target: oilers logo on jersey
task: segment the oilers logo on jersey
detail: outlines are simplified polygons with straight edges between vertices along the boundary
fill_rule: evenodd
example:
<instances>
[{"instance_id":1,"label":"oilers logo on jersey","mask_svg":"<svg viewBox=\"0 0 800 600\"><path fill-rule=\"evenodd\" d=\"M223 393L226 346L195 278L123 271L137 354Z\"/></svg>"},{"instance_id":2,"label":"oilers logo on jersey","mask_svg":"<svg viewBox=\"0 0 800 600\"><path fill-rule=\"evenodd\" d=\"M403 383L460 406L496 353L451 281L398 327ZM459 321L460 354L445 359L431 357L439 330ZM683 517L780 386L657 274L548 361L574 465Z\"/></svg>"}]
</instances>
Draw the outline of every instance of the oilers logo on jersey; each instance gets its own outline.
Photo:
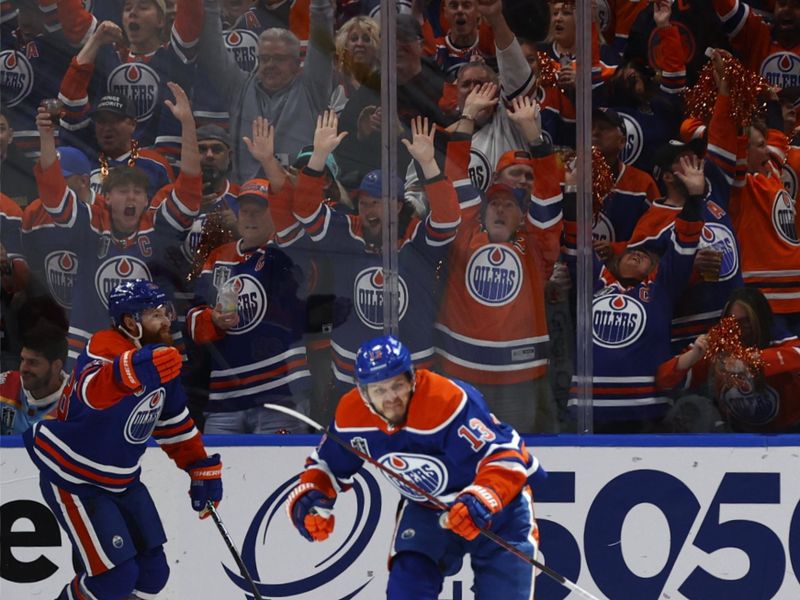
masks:
<instances>
[{"instance_id":1,"label":"oilers logo on jersey","mask_svg":"<svg viewBox=\"0 0 800 600\"><path fill-rule=\"evenodd\" d=\"M798 179L797 174L787 161L783 166L781 173L781 179L783 182L786 190L792 198L796 198L798 190Z\"/></svg>"},{"instance_id":2,"label":"oilers logo on jersey","mask_svg":"<svg viewBox=\"0 0 800 600\"><path fill-rule=\"evenodd\" d=\"M499 244L488 244L481 247L470 257L465 274L465 285L471 297L480 304L487 306L502 306L514 301L521 289L523 276L522 264L518 255L509 247Z\"/></svg>"},{"instance_id":3,"label":"oilers logo on jersey","mask_svg":"<svg viewBox=\"0 0 800 600\"><path fill-rule=\"evenodd\" d=\"M23 54L14 50L5 50L0 53L0 64L2 68L0 72L0 90L2 91L3 103L6 107L13 107L20 103L32 91L34 80L34 73L30 62Z\"/></svg>"},{"instance_id":4,"label":"oilers logo on jersey","mask_svg":"<svg viewBox=\"0 0 800 600\"><path fill-rule=\"evenodd\" d=\"M258 38L254 32L244 29L235 29L224 34L224 41L226 49L231 56L243 71L250 72L255 68L257 61Z\"/></svg>"},{"instance_id":5,"label":"oilers logo on jersey","mask_svg":"<svg viewBox=\"0 0 800 600\"><path fill-rule=\"evenodd\" d=\"M103 262L96 272L95 277L95 281L96 291L102 302L104 307L107 308L107 299L108 295L116 286L125 281L139 278L148 280L152 280L148 267L143 261L133 256L115 256Z\"/></svg>"},{"instance_id":6,"label":"oilers logo on jersey","mask_svg":"<svg viewBox=\"0 0 800 600\"><path fill-rule=\"evenodd\" d=\"M165 400L165 391L162 387L146 395L136 406L131 412L126 422L124 429L125 440L132 444L142 444L147 442L150 437L161 414Z\"/></svg>"},{"instance_id":7,"label":"oilers logo on jersey","mask_svg":"<svg viewBox=\"0 0 800 600\"><path fill-rule=\"evenodd\" d=\"M719 390L718 395L724 411L737 421L746 424L756 426L762 426L770 422L778 415L780 404L780 394L769 385L765 385L763 389L756 389L752 380L748 377L743 377L737 381L735 385L730 385L727 389Z\"/></svg>"},{"instance_id":8,"label":"oilers logo on jersey","mask_svg":"<svg viewBox=\"0 0 800 600\"><path fill-rule=\"evenodd\" d=\"M356 274L354 285L354 293L356 314L364 324L373 329L383 329L383 301L384 279L381 267L369 267ZM403 318L407 310L409 297L407 285L403 278L399 276L398 281L399 298L398 307L398 314L399 320Z\"/></svg>"},{"instance_id":9,"label":"oilers logo on jersey","mask_svg":"<svg viewBox=\"0 0 800 600\"><path fill-rule=\"evenodd\" d=\"M761 75L773 86L783 88L792 87L800 85L800 57L791 52L776 52L766 57L761 66L760 71Z\"/></svg>"},{"instance_id":10,"label":"oilers logo on jersey","mask_svg":"<svg viewBox=\"0 0 800 600\"><path fill-rule=\"evenodd\" d=\"M55 300L62 306L66 308L71 308L72 292L78 269L78 259L76 253L66 250L59 250L50 253L45 257L44 262L46 279L49 291Z\"/></svg>"},{"instance_id":11,"label":"oilers logo on jersey","mask_svg":"<svg viewBox=\"0 0 800 600\"><path fill-rule=\"evenodd\" d=\"M594 342L601 347L614 349L627 346L637 341L642 334L645 328L647 317L644 307L639 301L631 297L620 294L613 294L598 297L593 301L592 320Z\"/></svg>"},{"instance_id":12,"label":"oilers logo on jersey","mask_svg":"<svg viewBox=\"0 0 800 600\"><path fill-rule=\"evenodd\" d=\"M446 489L448 480L447 470L441 461L431 456L420 454L391 452L382 456L379 460L380 464L415 484L430 494L436 496ZM418 492L402 483L397 479L383 472L388 481L405 497L413 501L426 501L425 497Z\"/></svg>"},{"instance_id":13,"label":"oilers logo on jersey","mask_svg":"<svg viewBox=\"0 0 800 600\"><path fill-rule=\"evenodd\" d=\"M796 218L796 208L794 198L788 194L786 190L782 189L776 195L773 203L772 214L773 225L780 238L785 242L795 246L800 246L800 241L798 238L795 220Z\"/></svg>"},{"instance_id":14,"label":"oilers logo on jersey","mask_svg":"<svg viewBox=\"0 0 800 600\"><path fill-rule=\"evenodd\" d=\"M470 161L468 169L468 174L473 185L480 190L485 192L488 189L494 169L494 165L490 165L489 161L485 154L478 149L472 146L470 150Z\"/></svg>"},{"instance_id":15,"label":"oilers logo on jersey","mask_svg":"<svg viewBox=\"0 0 800 600\"><path fill-rule=\"evenodd\" d=\"M227 331L229 335L240 335L252 330L262 321L267 311L268 303L267 295L261 283L254 276L247 274L240 274L225 282L230 283L238 295L238 310L239 322L237 326Z\"/></svg>"},{"instance_id":16,"label":"oilers logo on jersey","mask_svg":"<svg viewBox=\"0 0 800 600\"><path fill-rule=\"evenodd\" d=\"M722 253L722 262L720 270L719 279L721 281L729 280L737 274L739 267L739 256L735 239L733 233L726 227L719 223L706 223L702 230L698 248L709 248Z\"/></svg>"},{"instance_id":17,"label":"oilers logo on jersey","mask_svg":"<svg viewBox=\"0 0 800 600\"><path fill-rule=\"evenodd\" d=\"M108 78L108 93L126 96L131 100L136 108L137 120L140 123L149 119L156 109L158 102L160 79L157 72L147 64L141 63L125 63L113 69Z\"/></svg>"},{"instance_id":18,"label":"oilers logo on jersey","mask_svg":"<svg viewBox=\"0 0 800 600\"><path fill-rule=\"evenodd\" d=\"M621 117L624 123L627 137L625 146L620 157L625 164L634 164L642 152L644 141L644 136L639 122L629 115L621 111L618 111L619 116Z\"/></svg>"},{"instance_id":19,"label":"oilers logo on jersey","mask_svg":"<svg viewBox=\"0 0 800 600\"><path fill-rule=\"evenodd\" d=\"M600 211L594 218L592 226L592 236L594 240L599 240L616 241L614 226L609 217Z\"/></svg>"}]
</instances>

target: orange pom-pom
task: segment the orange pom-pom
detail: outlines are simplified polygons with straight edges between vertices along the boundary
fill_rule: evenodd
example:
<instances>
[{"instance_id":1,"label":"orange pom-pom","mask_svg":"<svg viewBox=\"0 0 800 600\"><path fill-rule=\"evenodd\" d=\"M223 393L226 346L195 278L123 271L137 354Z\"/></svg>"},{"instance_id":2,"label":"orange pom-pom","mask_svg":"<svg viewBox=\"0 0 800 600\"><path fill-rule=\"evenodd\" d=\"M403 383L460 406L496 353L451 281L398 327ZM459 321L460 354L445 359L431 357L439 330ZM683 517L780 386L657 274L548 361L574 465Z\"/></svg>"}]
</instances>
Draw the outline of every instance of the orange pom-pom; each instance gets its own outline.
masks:
<instances>
[{"instance_id":1,"label":"orange pom-pom","mask_svg":"<svg viewBox=\"0 0 800 600\"><path fill-rule=\"evenodd\" d=\"M748 69L737 59L727 54L722 57L723 69L728 84L732 119L737 126L744 127L750 125L754 116L763 109L765 92L769 89L769 84L763 77ZM696 85L686 90L684 100L687 116L696 118L706 123L710 121L717 96L717 85L714 78L714 65L709 60L702 68Z\"/></svg>"}]
</instances>

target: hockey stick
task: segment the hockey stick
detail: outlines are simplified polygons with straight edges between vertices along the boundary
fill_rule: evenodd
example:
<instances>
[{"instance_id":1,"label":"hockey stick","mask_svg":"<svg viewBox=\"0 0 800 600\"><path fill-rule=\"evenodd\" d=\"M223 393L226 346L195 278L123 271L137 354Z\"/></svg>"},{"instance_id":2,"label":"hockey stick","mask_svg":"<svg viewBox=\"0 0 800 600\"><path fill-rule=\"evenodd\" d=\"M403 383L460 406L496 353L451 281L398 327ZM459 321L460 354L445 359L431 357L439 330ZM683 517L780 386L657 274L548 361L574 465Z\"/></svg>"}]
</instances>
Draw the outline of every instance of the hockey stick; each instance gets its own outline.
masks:
<instances>
[{"instance_id":1,"label":"hockey stick","mask_svg":"<svg viewBox=\"0 0 800 600\"><path fill-rule=\"evenodd\" d=\"M325 435L338 445L392 477L404 486L414 490L437 508L448 513L450 507L415 483L386 467L365 453L348 444L335 434L312 419L292 409L277 404L265 403L263 407L281 412L304 422ZM530 565L534 566L565 587L577 593L588 600L599 600L598 598L575 583L569 580L554 570L524 553L490 530L485 528L480 528L480 534L489 539L504 549L513 554Z\"/></svg>"},{"instance_id":2,"label":"hockey stick","mask_svg":"<svg viewBox=\"0 0 800 600\"><path fill-rule=\"evenodd\" d=\"M213 520L236 562L242 576L249 584L254 595L254 600L265 600L260 594L256 584L250 575L248 570L237 550L218 513L212 501L208 501L206 509L210 512Z\"/></svg>"}]
</instances>

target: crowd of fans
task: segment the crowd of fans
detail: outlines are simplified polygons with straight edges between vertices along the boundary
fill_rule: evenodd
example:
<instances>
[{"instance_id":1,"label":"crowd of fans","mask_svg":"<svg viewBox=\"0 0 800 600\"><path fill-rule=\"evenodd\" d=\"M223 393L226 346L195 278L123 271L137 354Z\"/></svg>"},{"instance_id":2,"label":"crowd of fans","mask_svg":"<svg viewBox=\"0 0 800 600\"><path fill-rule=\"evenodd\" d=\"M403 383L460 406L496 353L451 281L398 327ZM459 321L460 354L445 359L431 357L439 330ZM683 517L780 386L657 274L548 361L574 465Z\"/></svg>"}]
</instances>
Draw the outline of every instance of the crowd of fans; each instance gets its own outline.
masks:
<instances>
[{"instance_id":1,"label":"crowd of fans","mask_svg":"<svg viewBox=\"0 0 800 600\"><path fill-rule=\"evenodd\" d=\"M800 221L796 208L800 146L794 146L800 90L800 0L653 0L597 0L591 4L592 65L576 64L575 2L552 0L416 0L399 3L395 26L397 116L382 113L379 0L105 0L2 0L0 151L2 306L1 433L19 433L37 419L50 418L76 358L92 334L109 326L107 294L122 280L141 278L156 281L174 301L173 338L184 356L183 380L196 421L209 433L305 432L302 424L263 408L264 401L286 405L325 421L340 395L353 386L353 362L358 345L384 328L384 220L397 229L399 335L419 367L432 368L480 389L494 415L522 432L575 432L575 294L578 269L575 151L576 87L579 71L592 75L592 144L612 179L593 211L592 400L595 432L611 432L800 431ZM742 121L729 69L731 56L767 81L759 105ZM385 121L398 133L397 199L382 200ZM709 71L714 75L706 120L688 110L684 96ZM738 324L720 334L723 316Z\"/></svg>"}]
</instances>

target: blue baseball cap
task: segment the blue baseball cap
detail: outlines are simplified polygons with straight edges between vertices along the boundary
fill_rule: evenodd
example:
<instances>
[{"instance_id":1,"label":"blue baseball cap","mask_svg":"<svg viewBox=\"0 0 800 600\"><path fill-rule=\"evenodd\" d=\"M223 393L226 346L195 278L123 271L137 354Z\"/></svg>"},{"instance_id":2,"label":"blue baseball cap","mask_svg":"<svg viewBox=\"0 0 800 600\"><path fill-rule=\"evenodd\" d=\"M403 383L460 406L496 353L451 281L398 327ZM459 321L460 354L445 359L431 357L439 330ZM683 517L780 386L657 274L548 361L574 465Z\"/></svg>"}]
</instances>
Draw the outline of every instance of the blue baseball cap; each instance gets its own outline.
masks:
<instances>
[{"instance_id":1,"label":"blue baseball cap","mask_svg":"<svg viewBox=\"0 0 800 600\"><path fill-rule=\"evenodd\" d=\"M382 174L380 170L373 170L364 176L358 188L358 194L366 194L373 197L380 198L382 194ZM400 197L403 197L404 187L403 181L396 177L395 180L397 192Z\"/></svg>"},{"instance_id":2,"label":"blue baseball cap","mask_svg":"<svg viewBox=\"0 0 800 600\"><path fill-rule=\"evenodd\" d=\"M63 176L68 177L75 175L89 175L91 172L91 165L86 155L80 150L74 147L68 146L62 146L57 149L60 164Z\"/></svg>"},{"instance_id":3,"label":"blue baseball cap","mask_svg":"<svg viewBox=\"0 0 800 600\"><path fill-rule=\"evenodd\" d=\"M489 187L486 193L487 200L491 200L495 195L504 193L512 196L524 213L527 209L527 204L530 197L527 191L521 188L513 188L507 184L497 183Z\"/></svg>"}]
</instances>

